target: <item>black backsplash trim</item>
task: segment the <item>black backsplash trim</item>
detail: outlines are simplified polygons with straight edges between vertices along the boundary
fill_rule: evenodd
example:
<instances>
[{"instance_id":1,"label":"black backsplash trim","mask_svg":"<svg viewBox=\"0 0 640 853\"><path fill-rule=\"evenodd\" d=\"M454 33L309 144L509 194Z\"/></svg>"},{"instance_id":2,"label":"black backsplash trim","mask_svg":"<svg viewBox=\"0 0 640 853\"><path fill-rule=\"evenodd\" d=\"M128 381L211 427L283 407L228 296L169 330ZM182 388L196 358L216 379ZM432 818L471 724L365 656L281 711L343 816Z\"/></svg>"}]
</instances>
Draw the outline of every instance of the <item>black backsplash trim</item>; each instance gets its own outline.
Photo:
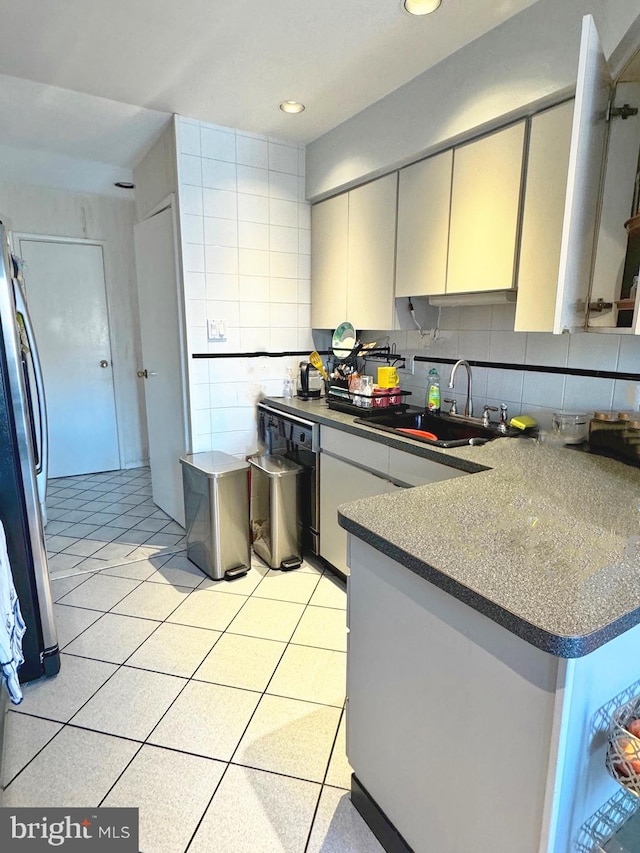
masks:
<instances>
[{"instance_id":1,"label":"black backsplash trim","mask_svg":"<svg viewBox=\"0 0 640 853\"><path fill-rule=\"evenodd\" d=\"M509 363L499 363L467 359L470 367L480 367L528 372L567 375L635 381L640 381L640 373L623 372L602 370L595 370L567 367ZM444 364L455 364L458 359L450 358L442 358L422 356L418 355L413 359L420 362Z\"/></svg>"},{"instance_id":2,"label":"black backsplash trim","mask_svg":"<svg viewBox=\"0 0 640 853\"><path fill-rule=\"evenodd\" d=\"M500 363L469 359L468 362L471 367L477 367L528 372L568 375L623 380L640 382L640 373L588 369L539 365L508 363ZM273 352L261 351L253 352L213 353L192 353L192 359L223 359L268 357L277 358L295 356L309 356L309 351L285 351ZM433 357L417 355L413 359L419 362L454 365L458 359L451 358ZM318 351L320 355L330 355L331 351Z\"/></svg>"}]
</instances>

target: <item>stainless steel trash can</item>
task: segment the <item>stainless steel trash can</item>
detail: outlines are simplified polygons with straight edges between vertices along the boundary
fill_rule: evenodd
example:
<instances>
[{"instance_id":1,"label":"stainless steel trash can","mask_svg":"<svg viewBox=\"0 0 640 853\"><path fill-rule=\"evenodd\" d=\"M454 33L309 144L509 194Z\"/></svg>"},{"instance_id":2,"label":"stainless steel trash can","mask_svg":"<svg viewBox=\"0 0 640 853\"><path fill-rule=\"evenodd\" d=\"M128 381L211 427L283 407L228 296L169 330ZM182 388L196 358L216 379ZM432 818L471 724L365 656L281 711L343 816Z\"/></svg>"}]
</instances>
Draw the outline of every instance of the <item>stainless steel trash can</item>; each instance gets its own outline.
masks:
<instances>
[{"instance_id":1,"label":"stainless steel trash can","mask_svg":"<svg viewBox=\"0 0 640 853\"><path fill-rule=\"evenodd\" d=\"M183 476L187 546L187 558L214 580L232 579L246 574L250 567L249 492L249 464L222 452L213 451L187 455L180 458Z\"/></svg>"},{"instance_id":2,"label":"stainless steel trash can","mask_svg":"<svg viewBox=\"0 0 640 853\"><path fill-rule=\"evenodd\" d=\"M274 455L250 456L251 472L251 527L254 551L273 569L291 570L300 566L302 562L298 491L298 476L302 471L302 467L282 456Z\"/></svg>"}]
</instances>

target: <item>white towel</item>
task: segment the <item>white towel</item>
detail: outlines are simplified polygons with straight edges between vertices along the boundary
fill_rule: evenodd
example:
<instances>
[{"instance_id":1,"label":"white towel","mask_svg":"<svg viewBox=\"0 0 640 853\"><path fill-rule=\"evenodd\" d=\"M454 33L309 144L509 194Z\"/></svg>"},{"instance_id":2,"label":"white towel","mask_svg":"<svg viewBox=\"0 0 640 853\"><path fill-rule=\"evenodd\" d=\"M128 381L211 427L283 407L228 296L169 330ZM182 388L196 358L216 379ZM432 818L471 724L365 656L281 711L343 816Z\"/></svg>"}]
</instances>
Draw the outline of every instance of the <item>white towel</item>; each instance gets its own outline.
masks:
<instances>
[{"instance_id":1,"label":"white towel","mask_svg":"<svg viewBox=\"0 0 640 853\"><path fill-rule=\"evenodd\" d=\"M4 527L0 520L0 657L1 677L8 691L12 704L21 704L23 697L17 672L24 660L22 649L22 639L26 630L14 584L6 546L6 537Z\"/></svg>"}]
</instances>

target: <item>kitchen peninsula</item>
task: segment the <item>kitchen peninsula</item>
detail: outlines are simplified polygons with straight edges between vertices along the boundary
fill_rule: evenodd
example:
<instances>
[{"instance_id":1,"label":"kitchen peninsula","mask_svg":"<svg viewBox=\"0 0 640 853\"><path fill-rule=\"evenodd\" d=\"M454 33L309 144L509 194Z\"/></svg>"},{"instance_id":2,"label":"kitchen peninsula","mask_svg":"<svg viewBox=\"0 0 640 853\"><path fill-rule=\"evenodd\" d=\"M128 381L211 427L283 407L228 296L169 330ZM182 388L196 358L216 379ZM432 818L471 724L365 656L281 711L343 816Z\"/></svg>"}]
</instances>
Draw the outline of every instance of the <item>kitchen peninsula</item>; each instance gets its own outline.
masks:
<instances>
[{"instance_id":1,"label":"kitchen peninsula","mask_svg":"<svg viewBox=\"0 0 640 853\"><path fill-rule=\"evenodd\" d=\"M304 402L273 399L268 404L341 432L345 444L378 442L412 460L416 473L425 461L451 467L454 477L340 506L340 524L349 532L347 753L355 773L353 799L389 850L513 853L585 853L594 849L584 824L622 790L605 769L606 734L613 710L640 690L640 470L600 456L521 438L501 438L483 446L443 449L376 431L326 407L324 401Z\"/></svg>"}]
</instances>

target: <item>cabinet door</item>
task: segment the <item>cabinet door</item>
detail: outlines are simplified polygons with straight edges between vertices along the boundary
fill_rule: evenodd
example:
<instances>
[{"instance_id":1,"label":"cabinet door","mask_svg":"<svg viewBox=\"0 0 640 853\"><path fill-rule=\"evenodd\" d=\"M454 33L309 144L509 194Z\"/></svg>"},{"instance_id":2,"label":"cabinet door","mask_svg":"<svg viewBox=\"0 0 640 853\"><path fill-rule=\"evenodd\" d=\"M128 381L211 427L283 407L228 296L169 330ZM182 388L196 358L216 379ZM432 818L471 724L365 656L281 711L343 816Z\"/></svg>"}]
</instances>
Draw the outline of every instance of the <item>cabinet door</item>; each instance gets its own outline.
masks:
<instances>
[{"instance_id":1,"label":"cabinet door","mask_svg":"<svg viewBox=\"0 0 640 853\"><path fill-rule=\"evenodd\" d=\"M337 510L339 505L363 498L392 492L396 488L389 481L325 453L320 453L320 555L345 575L349 574L347 563L347 533L338 523Z\"/></svg>"},{"instance_id":2,"label":"cabinet door","mask_svg":"<svg viewBox=\"0 0 640 853\"><path fill-rule=\"evenodd\" d=\"M311 214L311 324L313 328L335 329L347 316L347 275L348 219L349 214L348 193L340 195L314 205Z\"/></svg>"},{"instance_id":3,"label":"cabinet door","mask_svg":"<svg viewBox=\"0 0 640 853\"><path fill-rule=\"evenodd\" d=\"M556 334L584 327L592 269L593 251L600 190L600 180L605 148L607 128L606 115L611 92L611 78L592 15L583 17L582 34L570 152L555 315L553 329Z\"/></svg>"},{"instance_id":4,"label":"cabinet door","mask_svg":"<svg viewBox=\"0 0 640 853\"><path fill-rule=\"evenodd\" d=\"M397 186L398 174L394 173L349 191L348 275L347 318L358 329L394 329L394 283Z\"/></svg>"},{"instance_id":5,"label":"cabinet door","mask_svg":"<svg viewBox=\"0 0 640 853\"><path fill-rule=\"evenodd\" d=\"M554 324L569 158L574 102L570 101L534 116L531 122L529 151L522 230L515 323L514 331L552 331Z\"/></svg>"},{"instance_id":6,"label":"cabinet door","mask_svg":"<svg viewBox=\"0 0 640 853\"><path fill-rule=\"evenodd\" d=\"M514 286L514 273L518 228L524 144L525 121L454 150L453 176L447 282L447 293L509 289Z\"/></svg>"},{"instance_id":7,"label":"cabinet door","mask_svg":"<svg viewBox=\"0 0 640 853\"><path fill-rule=\"evenodd\" d=\"M453 155L453 151L447 151L401 170L399 174L396 277L395 297L440 294L445 293Z\"/></svg>"}]
</instances>

